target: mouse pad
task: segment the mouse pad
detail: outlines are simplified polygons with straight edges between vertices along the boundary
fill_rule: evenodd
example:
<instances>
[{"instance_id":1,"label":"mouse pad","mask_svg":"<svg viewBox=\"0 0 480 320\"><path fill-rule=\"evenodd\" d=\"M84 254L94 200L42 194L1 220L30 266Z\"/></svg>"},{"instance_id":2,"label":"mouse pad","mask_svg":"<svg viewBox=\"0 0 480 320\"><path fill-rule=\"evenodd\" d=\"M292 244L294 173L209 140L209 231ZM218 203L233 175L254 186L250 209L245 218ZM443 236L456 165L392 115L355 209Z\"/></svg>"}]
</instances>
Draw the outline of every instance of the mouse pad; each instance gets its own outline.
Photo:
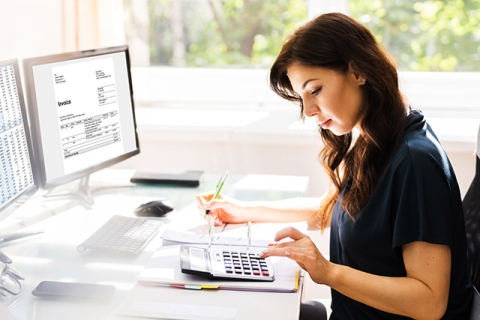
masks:
<instances>
[{"instance_id":1,"label":"mouse pad","mask_svg":"<svg viewBox=\"0 0 480 320\"><path fill-rule=\"evenodd\" d=\"M132 183L157 184L175 185L180 186L195 187L199 187L203 173L203 171L193 171L171 172L142 171L136 171L129 181Z\"/></svg>"}]
</instances>

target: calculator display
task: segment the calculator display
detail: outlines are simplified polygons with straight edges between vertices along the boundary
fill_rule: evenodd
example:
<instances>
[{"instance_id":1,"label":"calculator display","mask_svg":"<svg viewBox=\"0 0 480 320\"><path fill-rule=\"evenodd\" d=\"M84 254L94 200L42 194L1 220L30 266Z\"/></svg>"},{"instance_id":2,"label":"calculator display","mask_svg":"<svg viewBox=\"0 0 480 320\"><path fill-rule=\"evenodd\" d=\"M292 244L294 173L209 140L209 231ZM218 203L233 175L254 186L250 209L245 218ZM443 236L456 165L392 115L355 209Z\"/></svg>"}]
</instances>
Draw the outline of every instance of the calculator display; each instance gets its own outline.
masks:
<instances>
[{"instance_id":1,"label":"calculator display","mask_svg":"<svg viewBox=\"0 0 480 320\"><path fill-rule=\"evenodd\" d=\"M207 269L206 267L205 250L198 248L193 248L193 247L189 249L190 266L192 270L206 271Z\"/></svg>"}]
</instances>

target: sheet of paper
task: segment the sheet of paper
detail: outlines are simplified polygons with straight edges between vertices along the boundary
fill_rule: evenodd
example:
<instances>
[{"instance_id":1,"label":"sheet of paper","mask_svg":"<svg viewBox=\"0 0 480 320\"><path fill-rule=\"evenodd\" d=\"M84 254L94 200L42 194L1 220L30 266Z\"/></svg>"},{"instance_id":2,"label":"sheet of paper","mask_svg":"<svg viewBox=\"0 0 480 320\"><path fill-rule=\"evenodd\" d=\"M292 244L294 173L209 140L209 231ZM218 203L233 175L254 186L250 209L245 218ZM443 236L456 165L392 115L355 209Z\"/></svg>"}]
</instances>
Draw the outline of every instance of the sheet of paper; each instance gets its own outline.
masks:
<instances>
[{"instance_id":1,"label":"sheet of paper","mask_svg":"<svg viewBox=\"0 0 480 320\"><path fill-rule=\"evenodd\" d=\"M231 308L214 306L187 304L167 303L148 301L135 301L130 307L130 312L142 314L148 313L153 314L162 315L162 317L169 316L178 316L184 319L197 319L200 317L205 317L211 319L235 319L237 315L238 309L236 308Z\"/></svg>"},{"instance_id":2,"label":"sheet of paper","mask_svg":"<svg viewBox=\"0 0 480 320\"><path fill-rule=\"evenodd\" d=\"M209 238L209 226L207 221L199 211L196 203L192 203L176 212L170 216L171 221L161 237L165 240L164 244L187 243L208 244ZM251 230L251 246L264 247L272 242L277 232L284 228L292 226L296 228L302 232L307 233L307 226L306 222L296 222L292 223L252 223ZM241 224L227 224L220 226L215 226L212 244L221 245L234 245L247 246L248 242L248 227L246 222Z\"/></svg>"},{"instance_id":3,"label":"sheet of paper","mask_svg":"<svg viewBox=\"0 0 480 320\"><path fill-rule=\"evenodd\" d=\"M0 318L3 320L17 320L17 318L12 315L5 306L3 306L0 302Z\"/></svg>"},{"instance_id":4,"label":"sheet of paper","mask_svg":"<svg viewBox=\"0 0 480 320\"><path fill-rule=\"evenodd\" d=\"M209 237L208 234L204 234L190 233L168 229L163 232L161 237L164 241L164 245L179 243L194 244L199 244L208 245L209 241ZM230 237L220 233L216 233L218 234L214 234L211 244L214 245L225 245L242 246L246 246L248 241L246 235L240 235L236 237ZM260 247L266 247L271 241L266 240L252 239L250 243L251 246Z\"/></svg>"},{"instance_id":5,"label":"sheet of paper","mask_svg":"<svg viewBox=\"0 0 480 320\"><path fill-rule=\"evenodd\" d=\"M63 165L67 174L84 168L93 162L97 163L109 159L114 155L122 154L124 150L116 87L115 72L113 57L96 60L53 67L52 74L55 96L58 105L56 109L57 113L63 153Z\"/></svg>"}]
</instances>

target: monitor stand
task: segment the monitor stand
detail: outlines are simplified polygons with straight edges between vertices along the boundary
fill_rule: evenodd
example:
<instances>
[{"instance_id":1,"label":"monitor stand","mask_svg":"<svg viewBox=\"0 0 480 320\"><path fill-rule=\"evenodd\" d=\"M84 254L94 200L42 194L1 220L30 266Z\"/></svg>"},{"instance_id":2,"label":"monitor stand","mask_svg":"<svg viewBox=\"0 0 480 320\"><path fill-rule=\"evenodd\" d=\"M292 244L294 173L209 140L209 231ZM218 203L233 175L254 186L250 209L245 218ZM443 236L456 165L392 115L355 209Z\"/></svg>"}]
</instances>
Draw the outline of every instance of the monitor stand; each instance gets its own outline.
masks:
<instances>
[{"instance_id":1,"label":"monitor stand","mask_svg":"<svg viewBox=\"0 0 480 320\"><path fill-rule=\"evenodd\" d=\"M86 210L91 210L95 202L93 196L100 193L104 191L125 188L130 188L134 186L134 185L103 186L95 187L90 187L89 184L90 174L79 179L77 186L73 188L69 188L68 190L63 190L59 192L56 188L51 189L42 197L47 198L53 198L60 197L70 199L74 199L78 200L79 204L83 206ZM65 187L64 185L59 187Z\"/></svg>"}]
</instances>

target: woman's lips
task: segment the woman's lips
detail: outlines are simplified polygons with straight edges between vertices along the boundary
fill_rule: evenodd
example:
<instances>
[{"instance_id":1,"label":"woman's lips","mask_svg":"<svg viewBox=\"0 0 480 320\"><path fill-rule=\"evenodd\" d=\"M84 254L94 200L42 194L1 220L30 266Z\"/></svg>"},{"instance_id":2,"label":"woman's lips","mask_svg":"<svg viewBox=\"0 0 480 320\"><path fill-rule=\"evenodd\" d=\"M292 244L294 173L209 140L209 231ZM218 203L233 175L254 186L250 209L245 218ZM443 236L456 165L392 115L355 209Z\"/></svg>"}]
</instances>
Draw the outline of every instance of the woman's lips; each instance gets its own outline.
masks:
<instances>
[{"instance_id":1,"label":"woman's lips","mask_svg":"<svg viewBox=\"0 0 480 320\"><path fill-rule=\"evenodd\" d=\"M332 121L330 118L329 120L327 120L319 124L319 126L323 128L323 129L327 129L330 125Z\"/></svg>"}]
</instances>

